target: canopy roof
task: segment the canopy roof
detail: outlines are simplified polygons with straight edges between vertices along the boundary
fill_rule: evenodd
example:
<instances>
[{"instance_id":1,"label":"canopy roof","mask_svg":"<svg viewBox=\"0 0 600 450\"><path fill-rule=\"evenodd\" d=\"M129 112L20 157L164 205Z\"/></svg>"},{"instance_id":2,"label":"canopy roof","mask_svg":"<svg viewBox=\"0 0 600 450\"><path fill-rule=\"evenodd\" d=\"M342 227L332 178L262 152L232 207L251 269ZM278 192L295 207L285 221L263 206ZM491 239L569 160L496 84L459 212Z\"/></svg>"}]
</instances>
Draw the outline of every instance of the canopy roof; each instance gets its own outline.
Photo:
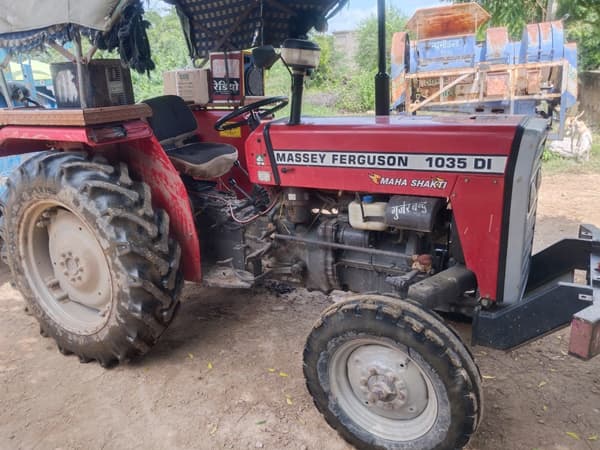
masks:
<instances>
[{"instance_id":1,"label":"canopy roof","mask_svg":"<svg viewBox=\"0 0 600 450\"><path fill-rule=\"evenodd\" d=\"M242 49L264 44L279 45L287 38L298 38L306 35L313 27L320 31L325 31L327 20L341 9L349 0L307 0L303 1L285 0L165 0L169 3L176 5L188 43L191 57L206 57L210 51Z\"/></svg>"},{"instance_id":2,"label":"canopy roof","mask_svg":"<svg viewBox=\"0 0 600 450\"><path fill-rule=\"evenodd\" d=\"M299 37L306 34L313 27L323 30L326 26L326 20L338 11L349 0L307 0L303 1L281 0L164 0L177 7L192 58L205 57L210 51L225 50L238 50L262 44L278 45L288 37ZM0 48L7 48L13 52L31 50L49 40L56 39L60 41L69 40L74 29L106 31L114 23L108 19L118 6L122 10L123 5L132 0L0 0Z\"/></svg>"},{"instance_id":3,"label":"canopy roof","mask_svg":"<svg viewBox=\"0 0 600 450\"><path fill-rule=\"evenodd\" d=\"M122 0L17 0L0 0L0 10L2 14L0 18L0 48L8 49L11 53L18 52L25 52L37 48L42 47L44 43L53 40L57 40L62 42L70 40L74 29L82 29L88 33L93 30L104 31L111 26L110 16L117 6Z\"/></svg>"}]
</instances>

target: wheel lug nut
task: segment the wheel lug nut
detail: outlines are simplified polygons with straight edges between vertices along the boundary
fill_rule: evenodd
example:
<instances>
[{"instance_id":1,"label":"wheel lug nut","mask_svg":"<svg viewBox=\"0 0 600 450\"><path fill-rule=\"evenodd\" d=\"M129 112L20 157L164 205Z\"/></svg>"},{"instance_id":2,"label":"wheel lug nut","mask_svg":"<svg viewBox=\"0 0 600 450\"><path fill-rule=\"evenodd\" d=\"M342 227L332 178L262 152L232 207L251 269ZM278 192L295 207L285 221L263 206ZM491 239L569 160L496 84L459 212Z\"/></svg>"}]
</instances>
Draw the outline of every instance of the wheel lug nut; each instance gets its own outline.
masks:
<instances>
[{"instance_id":1,"label":"wheel lug nut","mask_svg":"<svg viewBox=\"0 0 600 450\"><path fill-rule=\"evenodd\" d=\"M364 377L360 379L360 384L364 386L366 386L368 382L367 378L364 378Z\"/></svg>"},{"instance_id":2,"label":"wheel lug nut","mask_svg":"<svg viewBox=\"0 0 600 450\"><path fill-rule=\"evenodd\" d=\"M374 368L370 368L369 370L369 374L373 376L373 375L377 375L377 370Z\"/></svg>"}]
</instances>

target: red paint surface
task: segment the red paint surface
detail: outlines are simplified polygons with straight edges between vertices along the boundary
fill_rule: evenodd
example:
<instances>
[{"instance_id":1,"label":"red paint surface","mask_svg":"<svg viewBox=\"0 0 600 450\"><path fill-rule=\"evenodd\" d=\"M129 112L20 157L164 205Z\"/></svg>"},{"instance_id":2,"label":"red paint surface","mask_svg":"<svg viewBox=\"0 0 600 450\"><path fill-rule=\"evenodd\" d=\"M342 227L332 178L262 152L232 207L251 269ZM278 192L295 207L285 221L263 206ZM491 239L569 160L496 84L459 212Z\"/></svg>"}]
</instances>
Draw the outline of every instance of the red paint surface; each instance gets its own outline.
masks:
<instances>
[{"instance_id":1,"label":"red paint surface","mask_svg":"<svg viewBox=\"0 0 600 450\"><path fill-rule=\"evenodd\" d=\"M467 265L476 275L481 295L495 300L497 290L504 191L504 175L376 169L295 166L279 164L281 185L358 192L416 195L448 198L452 205ZM304 125L288 126L282 123L272 123L270 136L275 150L361 151L471 155L492 155L509 157L516 129L522 118L462 119L394 117L306 119ZM251 134L247 142L246 155L252 180L258 183L258 171L272 172L261 127ZM440 178L447 183L443 189L409 187L412 179L424 180ZM375 184L372 175L409 180L408 187ZM256 159L259 154L265 158L265 166L257 166Z\"/></svg>"},{"instance_id":2,"label":"red paint surface","mask_svg":"<svg viewBox=\"0 0 600 450\"><path fill-rule=\"evenodd\" d=\"M216 109L212 110L198 110L193 111L198 123L198 134L201 140L205 142L216 142L229 144L237 148L238 152L238 159L242 167L247 167L245 152L245 143L250 133L250 128L246 125L237 130L232 130L232 133L239 133L239 137L233 137L215 130L214 125L217 120L233 111L230 109ZM233 177L240 187L249 193L252 189L252 184L244 172L237 167L233 167L231 171L219 179L220 187L224 190L224 186L228 186L228 180Z\"/></svg>"}]
</instances>

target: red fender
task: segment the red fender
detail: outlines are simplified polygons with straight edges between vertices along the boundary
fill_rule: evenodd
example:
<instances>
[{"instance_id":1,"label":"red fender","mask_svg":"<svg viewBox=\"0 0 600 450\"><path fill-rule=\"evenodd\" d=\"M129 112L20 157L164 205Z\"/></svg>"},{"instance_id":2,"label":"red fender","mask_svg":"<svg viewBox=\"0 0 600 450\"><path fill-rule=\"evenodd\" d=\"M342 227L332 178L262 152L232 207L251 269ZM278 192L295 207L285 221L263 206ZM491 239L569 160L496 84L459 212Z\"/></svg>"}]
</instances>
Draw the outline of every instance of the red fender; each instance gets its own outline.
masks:
<instances>
[{"instance_id":1,"label":"red fender","mask_svg":"<svg viewBox=\"0 0 600 450\"><path fill-rule=\"evenodd\" d=\"M188 194L179 174L170 161L164 150L153 134L147 123L139 120L119 124L126 129L126 137L98 142L94 141L94 129L103 128L65 127L12 126L0 128L0 156L44 150L49 148L64 149L84 148L92 153L105 155L110 161L124 161L140 179L149 185L154 205L166 211L170 219L170 234L180 243L182 251L182 270L186 280L197 282L201 281L201 263L199 242ZM107 129L115 125L106 125Z\"/></svg>"}]
</instances>

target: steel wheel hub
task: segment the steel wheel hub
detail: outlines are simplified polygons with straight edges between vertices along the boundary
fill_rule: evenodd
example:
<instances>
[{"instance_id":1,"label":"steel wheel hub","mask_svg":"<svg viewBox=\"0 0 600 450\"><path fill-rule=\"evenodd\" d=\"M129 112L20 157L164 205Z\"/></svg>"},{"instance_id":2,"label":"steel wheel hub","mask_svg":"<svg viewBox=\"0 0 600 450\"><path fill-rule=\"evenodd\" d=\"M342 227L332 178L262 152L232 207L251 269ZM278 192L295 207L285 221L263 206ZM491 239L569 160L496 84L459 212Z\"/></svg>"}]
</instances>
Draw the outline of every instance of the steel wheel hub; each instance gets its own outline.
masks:
<instances>
[{"instance_id":1,"label":"steel wheel hub","mask_svg":"<svg viewBox=\"0 0 600 450\"><path fill-rule=\"evenodd\" d=\"M427 407L427 387L418 367L406 356L393 349L378 345L364 345L352 352L348 361L348 378L353 391L364 404L378 414L395 419L411 419L418 416Z\"/></svg>"},{"instance_id":2,"label":"steel wheel hub","mask_svg":"<svg viewBox=\"0 0 600 450\"><path fill-rule=\"evenodd\" d=\"M409 349L398 345L385 338L363 338L351 340L341 345L332 355L329 367L331 392L342 410L358 425L383 438L399 442L413 440L427 433L435 423L438 409L437 398L431 380L415 359L410 357Z\"/></svg>"},{"instance_id":3,"label":"steel wheel hub","mask_svg":"<svg viewBox=\"0 0 600 450\"><path fill-rule=\"evenodd\" d=\"M48 229L50 258L54 267L54 273L62 289L66 291L70 299L86 306L99 309L106 307L110 300L110 278L103 251L97 240L86 226L74 215L61 209L51 220Z\"/></svg>"},{"instance_id":4,"label":"steel wheel hub","mask_svg":"<svg viewBox=\"0 0 600 450\"><path fill-rule=\"evenodd\" d=\"M57 202L48 200L39 202L31 206L24 214L19 233L19 241L20 253L23 257L23 267L32 290L37 300L45 311L60 327L78 334L93 334L103 327L107 320L112 303L112 279L107 259L101 246L94 233L79 216Z\"/></svg>"}]
</instances>

